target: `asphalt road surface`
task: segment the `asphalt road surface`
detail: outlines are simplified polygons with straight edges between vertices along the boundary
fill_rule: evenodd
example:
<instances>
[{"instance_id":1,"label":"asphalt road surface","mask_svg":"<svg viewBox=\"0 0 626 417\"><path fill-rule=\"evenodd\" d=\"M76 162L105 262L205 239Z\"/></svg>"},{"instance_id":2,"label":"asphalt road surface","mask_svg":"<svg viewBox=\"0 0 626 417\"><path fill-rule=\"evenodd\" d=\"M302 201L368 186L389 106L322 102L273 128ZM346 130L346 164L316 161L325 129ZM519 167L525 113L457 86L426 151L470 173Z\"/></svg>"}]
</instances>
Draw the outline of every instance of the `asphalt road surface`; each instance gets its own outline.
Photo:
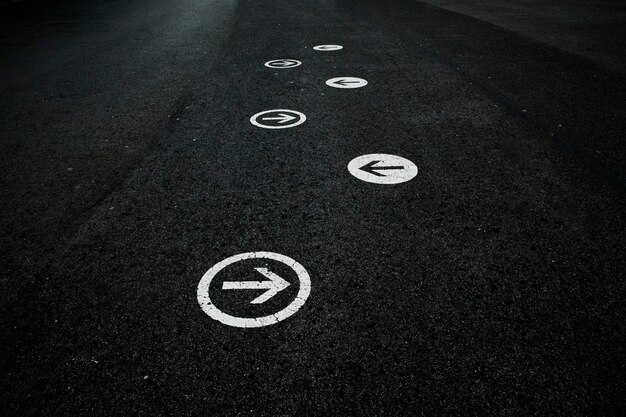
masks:
<instances>
[{"instance_id":1,"label":"asphalt road surface","mask_svg":"<svg viewBox=\"0 0 626 417\"><path fill-rule=\"evenodd\" d=\"M5 416L623 416L626 412L626 152L626 84L618 51L615 24L592 41L594 57L611 55L610 64L510 28L413 0L153 0L84 1L27 1L0 6L0 248L0 406ZM617 0L606 12L624 16L624 5Z\"/></svg>"}]
</instances>

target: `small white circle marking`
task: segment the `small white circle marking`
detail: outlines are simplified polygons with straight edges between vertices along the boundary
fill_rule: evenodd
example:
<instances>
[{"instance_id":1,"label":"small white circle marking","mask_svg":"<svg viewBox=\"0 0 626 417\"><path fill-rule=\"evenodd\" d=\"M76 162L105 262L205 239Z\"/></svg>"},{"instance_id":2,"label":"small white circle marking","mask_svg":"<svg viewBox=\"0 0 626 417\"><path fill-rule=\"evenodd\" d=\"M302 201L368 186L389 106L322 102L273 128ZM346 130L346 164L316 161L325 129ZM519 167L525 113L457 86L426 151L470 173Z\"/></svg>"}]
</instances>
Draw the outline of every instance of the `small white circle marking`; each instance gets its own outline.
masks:
<instances>
[{"instance_id":1,"label":"small white circle marking","mask_svg":"<svg viewBox=\"0 0 626 417\"><path fill-rule=\"evenodd\" d=\"M284 69L293 68L302 65L302 62L294 59L275 59L277 60L272 60L265 63L264 65L269 68Z\"/></svg>"},{"instance_id":2,"label":"small white circle marking","mask_svg":"<svg viewBox=\"0 0 626 417\"><path fill-rule=\"evenodd\" d=\"M317 51L334 51L343 49L343 46L339 45L318 45L313 47L313 49Z\"/></svg>"},{"instance_id":3,"label":"small white circle marking","mask_svg":"<svg viewBox=\"0 0 626 417\"><path fill-rule=\"evenodd\" d=\"M267 129L283 129L297 126L305 122L306 116L302 113L297 111L285 109L275 109L261 112L254 115L250 118L250 122L255 126Z\"/></svg>"},{"instance_id":4,"label":"small white circle marking","mask_svg":"<svg viewBox=\"0 0 626 417\"><path fill-rule=\"evenodd\" d=\"M326 85L336 88L345 89L352 89L364 87L368 84L368 81L364 79L355 77L336 77L326 81Z\"/></svg>"},{"instance_id":5,"label":"small white circle marking","mask_svg":"<svg viewBox=\"0 0 626 417\"><path fill-rule=\"evenodd\" d=\"M418 172L418 168L414 163L407 159L399 156L387 154L369 154L360 156L352 160L348 165L348 169L351 174L360 180L372 183L383 184L396 184L406 182L414 178Z\"/></svg>"}]
</instances>

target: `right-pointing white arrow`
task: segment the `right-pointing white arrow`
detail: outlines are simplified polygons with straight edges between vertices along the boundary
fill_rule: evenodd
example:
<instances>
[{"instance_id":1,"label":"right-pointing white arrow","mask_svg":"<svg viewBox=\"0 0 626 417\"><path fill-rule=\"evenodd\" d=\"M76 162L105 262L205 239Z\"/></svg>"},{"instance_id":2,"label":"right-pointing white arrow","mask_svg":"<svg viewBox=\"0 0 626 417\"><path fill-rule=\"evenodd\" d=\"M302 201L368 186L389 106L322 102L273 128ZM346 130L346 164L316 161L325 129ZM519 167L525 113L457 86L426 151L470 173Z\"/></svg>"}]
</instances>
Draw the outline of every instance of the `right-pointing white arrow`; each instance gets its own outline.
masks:
<instances>
[{"instance_id":1,"label":"right-pointing white arrow","mask_svg":"<svg viewBox=\"0 0 626 417\"><path fill-rule=\"evenodd\" d=\"M279 124L283 124L296 119L296 117L288 114L283 113L279 113L278 117L263 117L262 120L274 121L278 121Z\"/></svg>"},{"instance_id":2,"label":"right-pointing white arrow","mask_svg":"<svg viewBox=\"0 0 626 417\"><path fill-rule=\"evenodd\" d=\"M233 282L227 281L223 283L222 289L227 290L256 290L265 289L266 291L258 297L251 301L252 304L260 304L267 301L289 286L291 284L281 277L265 268L256 268L254 269L270 280L264 281L243 281Z\"/></svg>"}]
</instances>

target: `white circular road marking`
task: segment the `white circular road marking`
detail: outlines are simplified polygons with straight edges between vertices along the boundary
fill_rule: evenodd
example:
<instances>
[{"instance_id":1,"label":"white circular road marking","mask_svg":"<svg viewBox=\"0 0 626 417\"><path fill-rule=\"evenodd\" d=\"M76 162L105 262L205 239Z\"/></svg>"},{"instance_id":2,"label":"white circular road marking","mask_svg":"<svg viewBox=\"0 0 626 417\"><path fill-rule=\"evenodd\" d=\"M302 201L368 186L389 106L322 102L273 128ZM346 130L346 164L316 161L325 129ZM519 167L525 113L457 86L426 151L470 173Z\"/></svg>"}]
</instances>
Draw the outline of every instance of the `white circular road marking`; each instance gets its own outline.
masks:
<instances>
[{"instance_id":1,"label":"white circular road marking","mask_svg":"<svg viewBox=\"0 0 626 417\"><path fill-rule=\"evenodd\" d=\"M206 272L198 284L197 293L197 300L204 312L213 319L230 326L244 328L256 328L275 324L295 314L304 304L310 294L311 288L310 276L303 266L293 259L281 254L270 252L249 252L229 257L216 264ZM295 298L288 306L276 313L266 316L254 318L245 318L233 316L225 313L215 306L211 300L209 292L211 282L220 271L234 263L251 259L267 259L280 262L288 266L297 274L299 281L299 290ZM223 289L235 289L234 284L225 282ZM265 268L257 268L269 277L271 273ZM239 283L241 290L243 284L244 282Z\"/></svg>"},{"instance_id":2,"label":"white circular road marking","mask_svg":"<svg viewBox=\"0 0 626 417\"><path fill-rule=\"evenodd\" d=\"M285 69L292 68L302 65L302 62L294 59L275 59L277 60L272 60L265 63L264 65L269 68Z\"/></svg>"},{"instance_id":3,"label":"white circular road marking","mask_svg":"<svg viewBox=\"0 0 626 417\"><path fill-rule=\"evenodd\" d=\"M250 122L255 126L267 129L283 129L297 126L305 122L306 116L302 113L294 110L282 109L275 109L261 112L254 115L250 118Z\"/></svg>"},{"instance_id":4,"label":"white circular road marking","mask_svg":"<svg viewBox=\"0 0 626 417\"><path fill-rule=\"evenodd\" d=\"M339 45L318 45L313 47L313 49L317 51L335 51L343 49L343 46Z\"/></svg>"},{"instance_id":5,"label":"white circular road marking","mask_svg":"<svg viewBox=\"0 0 626 417\"><path fill-rule=\"evenodd\" d=\"M336 77L326 81L326 85L336 88L347 89L352 89L364 87L368 84L368 81L364 79L355 77Z\"/></svg>"},{"instance_id":6,"label":"white circular road marking","mask_svg":"<svg viewBox=\"0 0 626 417\"><path fill-rule=\"evenodd\" d=\"M414 178L418 172L417 166L409 160L399 156L387 154L369 154L360 156L352 160L348 165L348 169L351 174L362 181L379 184L396 184L406 182Z\"/></svg>"}]
</instances>

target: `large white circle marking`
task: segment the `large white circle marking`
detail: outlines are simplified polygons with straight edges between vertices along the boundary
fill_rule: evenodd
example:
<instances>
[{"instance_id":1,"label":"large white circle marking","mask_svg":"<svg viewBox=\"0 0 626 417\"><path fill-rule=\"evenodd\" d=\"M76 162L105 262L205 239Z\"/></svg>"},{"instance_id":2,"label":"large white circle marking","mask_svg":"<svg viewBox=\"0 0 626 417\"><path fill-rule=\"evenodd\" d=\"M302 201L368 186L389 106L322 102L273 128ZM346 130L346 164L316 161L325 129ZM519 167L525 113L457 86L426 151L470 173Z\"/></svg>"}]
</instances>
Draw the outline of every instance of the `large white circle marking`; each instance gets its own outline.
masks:
<instances>
[{"instance_id":1,"label":"large white circle marking","mask_svg":"<svg viewBox=\"0 0 626 417\"><path fill-rule=\"evenodd\" d=\"M348 169L351 174L360 180L372 183L383 184L396 184L406 182L414 178L418 172L417 166L409 160L399 156L387 154L370 154L360 156L352 160L348 165Z\"/></svg>"},{"instance_id":2,"label":"large white circle marking","mask_svg":"<svg viewBox=\"0 0 626 417\"><path fill-rule=\"evenodd\" d=\"M210 317L224 324L235 327L248 328L256 328L275 324L289 317L295 313L304 305L311 291L311 285L310 276L303 266L293 259L281 254L269 252L249 252L230 257L216 264L206 272L198 284L197 293L197 300L204 312ZM297 274L299 281L299 290L295 299L286 307L282 310L272 315L256 318L246 318L236 317L225 313L218 309L212 302L209 295L209 288L212 281L217 274L223 269L234 263L248 259L271 259L282 263L288 266Z\"/></svg>"}]
</instances>

